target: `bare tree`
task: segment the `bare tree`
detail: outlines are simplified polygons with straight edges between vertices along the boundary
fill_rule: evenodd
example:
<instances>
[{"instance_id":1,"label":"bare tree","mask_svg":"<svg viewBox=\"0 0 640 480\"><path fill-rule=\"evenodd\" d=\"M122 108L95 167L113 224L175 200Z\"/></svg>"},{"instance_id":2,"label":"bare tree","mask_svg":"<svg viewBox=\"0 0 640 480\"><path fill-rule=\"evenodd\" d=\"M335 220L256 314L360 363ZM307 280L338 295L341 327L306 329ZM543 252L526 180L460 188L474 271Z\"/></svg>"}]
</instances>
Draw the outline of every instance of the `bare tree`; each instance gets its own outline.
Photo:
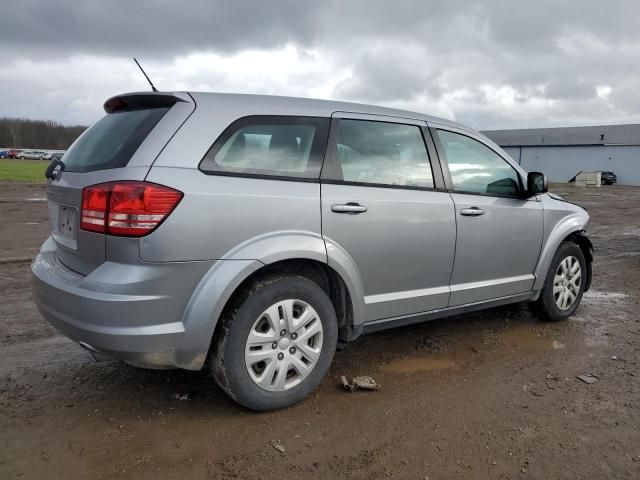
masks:
<instances>
[{"instance_id":1,"label":"bare tree","mask_svg":"<svg viewBox=\"0 0 640 480\"><path fill-rule=\"evenodd\" d=\"M19 133L21 124L21 121L18 119L8 119L7 126L8 131L11 139L11 147L18 147L18 141L20 137Z\"/></svg>"},{"instance_id":2,"label":"bare tree","mask_svg":"<svg viewBox=\"0 0 640 480\"><path fill-rule=\"evenodd\" d=\"M0 147L3 147L62 150L67 149L86 128L83 126L65 126L54 121L33 120L16 118L0 118Z\"/></svg>"}]
</instances>

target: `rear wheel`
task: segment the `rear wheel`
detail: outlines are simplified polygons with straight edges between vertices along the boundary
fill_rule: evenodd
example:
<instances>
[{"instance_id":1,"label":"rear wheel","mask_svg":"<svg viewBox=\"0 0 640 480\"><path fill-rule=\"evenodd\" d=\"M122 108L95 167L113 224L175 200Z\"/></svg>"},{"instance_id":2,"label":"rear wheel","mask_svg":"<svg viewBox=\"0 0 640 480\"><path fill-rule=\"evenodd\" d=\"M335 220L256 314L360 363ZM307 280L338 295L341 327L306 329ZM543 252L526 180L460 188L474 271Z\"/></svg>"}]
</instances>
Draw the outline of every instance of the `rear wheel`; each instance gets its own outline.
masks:
<instances>
[{"instance_id":1,"label":"rear wheel","mask_svg":"<svg viewBox=\"0 0 640 480\"><path fill-rule=\"evenodd\" d=\"M330 366L336 347L338 332L336 315L332 303L326 294L318 285L304 277L288 276L272 277L255 282L243 291L223 315L221 327L215 338L211 366L215 379L224 391L240 404L254 410L266 411L290 406L304 399L318 386Z\"/></svg>"},{"instance_id":2,"label":"rear wheel","mask_svg":"<svg viewBox=\"0 0 640 480\"><path fill-rule=\"evenodd\" d=\"M579 305L583 294L587 279L586 261L583 252L577 244L568 241L561 244L553 258L542 291L538 300L530 304L532 311L542 319L549 321L558 321L565 320L573 314Z\"/></svg>"}]
</instances>

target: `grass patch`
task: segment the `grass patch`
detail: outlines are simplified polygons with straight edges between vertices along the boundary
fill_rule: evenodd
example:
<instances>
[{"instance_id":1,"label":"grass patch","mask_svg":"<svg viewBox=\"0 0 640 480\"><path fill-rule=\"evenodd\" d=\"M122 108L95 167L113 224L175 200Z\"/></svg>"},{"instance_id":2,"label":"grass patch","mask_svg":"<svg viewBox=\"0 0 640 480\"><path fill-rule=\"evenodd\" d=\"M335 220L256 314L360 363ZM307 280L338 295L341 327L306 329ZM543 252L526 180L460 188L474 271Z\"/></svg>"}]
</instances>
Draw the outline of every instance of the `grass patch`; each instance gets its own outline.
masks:
<instances>
[{"instance_id":1,"label":"grass patch","mask_svg":"<svg viewBox=\"0 0 640 480\"><path fill-rule=\"evenodd\" d=\"M36 160L2 159L0 159L0 181L34 182L44 182L45 180L44 173L49 163L48 161Z\"/></svg>"}]
</instances>

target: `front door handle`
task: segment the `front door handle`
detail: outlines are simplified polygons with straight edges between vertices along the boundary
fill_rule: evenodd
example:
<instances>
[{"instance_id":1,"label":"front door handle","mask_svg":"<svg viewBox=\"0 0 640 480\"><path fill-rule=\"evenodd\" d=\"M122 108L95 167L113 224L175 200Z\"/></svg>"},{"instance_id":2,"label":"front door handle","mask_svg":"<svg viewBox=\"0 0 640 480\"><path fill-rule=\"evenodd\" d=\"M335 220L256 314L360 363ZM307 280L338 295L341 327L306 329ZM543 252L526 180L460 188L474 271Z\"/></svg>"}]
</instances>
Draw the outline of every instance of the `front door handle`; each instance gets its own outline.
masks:
<instances>
[{"instance_id":1,"label":"front door handle","mask_svg":"<svg viewBox=\"0 0 640 480\"><path fill-rule=\"evenodd\" d=\"M331 206L331 210L336 213L356 214L363 213L367 211L367 207L354 202L350 202L345 204L335 204Z\"/></svg>"},{"instance_id":2,"label":"front door handle","mask_svg":"<svg viewBox=\"0 0 640 480\"><path fill-rule=\"evenodd\" d=\"M461 215L468 216L478 216L482 215L486 212L485 211L477 207L472 207L470 208L461 209L460 211Z\"/></svg>"}]
</instances>

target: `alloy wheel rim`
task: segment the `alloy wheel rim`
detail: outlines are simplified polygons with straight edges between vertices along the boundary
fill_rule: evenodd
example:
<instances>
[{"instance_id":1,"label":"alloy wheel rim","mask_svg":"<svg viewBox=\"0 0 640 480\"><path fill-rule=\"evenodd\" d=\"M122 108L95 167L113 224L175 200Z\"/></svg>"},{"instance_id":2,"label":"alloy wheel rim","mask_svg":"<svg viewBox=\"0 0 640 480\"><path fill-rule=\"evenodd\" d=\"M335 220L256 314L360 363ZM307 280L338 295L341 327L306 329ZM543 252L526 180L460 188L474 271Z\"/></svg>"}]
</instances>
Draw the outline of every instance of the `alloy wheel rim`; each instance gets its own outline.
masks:
<instances>
[{"instance_id":1,"label":"alloy wheel rim","mask_svg":"<svg viewBox=\"0 0 640 480\"><path fill-rule=\"evenodd\" d=\"M579 261L575 256L568 256L561 261L554 276L553 295L556 306L561 310L568 310L574 305L578 297L580 291L581 281L581 269Z\"/></svg>"},{"instance_id":2,"label":"alloy wheel rim","mask_svg":"<svg viewBox=\"0 0 640 480\"><path fill-rule=\"evenodd\" d=\"M287 299L276 302L265 310L255 321L248 335L245 347L245 361L247 372L254 383L265 390L274 392L288 390L298 385L307 378L317 363L321 352L323 340L323 328L319 316L314 308L306 302L298 299Z\"/></svg>"}]
</instances>

